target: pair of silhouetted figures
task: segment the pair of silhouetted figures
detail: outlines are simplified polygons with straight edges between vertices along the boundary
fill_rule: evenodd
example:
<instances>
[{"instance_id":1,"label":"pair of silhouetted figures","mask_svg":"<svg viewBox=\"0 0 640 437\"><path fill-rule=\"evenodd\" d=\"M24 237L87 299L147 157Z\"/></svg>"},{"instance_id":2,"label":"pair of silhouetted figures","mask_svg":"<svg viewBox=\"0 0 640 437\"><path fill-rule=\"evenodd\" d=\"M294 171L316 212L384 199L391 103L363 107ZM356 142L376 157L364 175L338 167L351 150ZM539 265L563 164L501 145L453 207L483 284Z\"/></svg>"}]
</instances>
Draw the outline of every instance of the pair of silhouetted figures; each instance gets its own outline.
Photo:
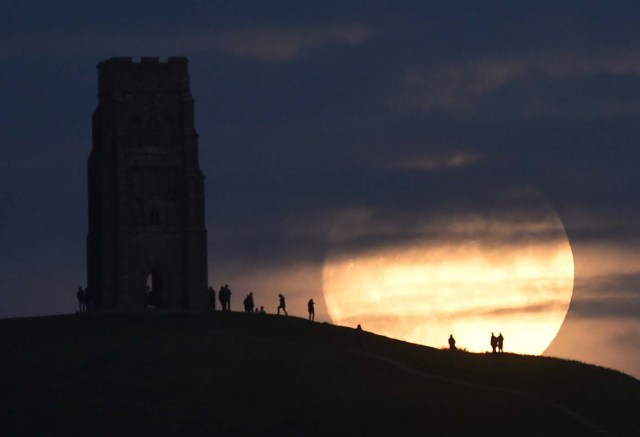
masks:
<instances>
[{"instance_id":1,"label":"pair of silhouetted figures","mask_svg":"<svg viewBox=\"0 0 640 437\"><path fill-rule=\"evenodd\" d=\"M492 353L496 353L497 352L502 353L503 351L503 346L504 338L502 334L501 333L496 337L493 332L491 335L491 339L490 343L492 348Z\"/></svg>"},{"instance_id":2,"label":"pair of silhouetted figures","mask_svg":"<svg viewBox=\"0 0 640 437\"><path fill-rule=\"evenodd\" d=\"M82 287L79 287L77 292L76 294L78 302L79 308L79 312L87 312L90 306L90 297L87 289L83 289Z\"/></svg>"},{"instance_id":3,"label":"pair of silhouetted figures","mask_svg":"<svg viewBox=\"0 0 640 437\"><path fill-rule=\"evenodd\" d=\"M91 293L88 288L79 287L76 293L77 298L79 307L79 312L83 312L92 311L94 308L95 302Z\"/></svg>"},{"instance_id":4,"label":"pair of silhouetted figures","mask_svg":"<svg viewBox=\"0 0 640 437\"><path fill-rule=\"evenodd\" d=\"M218 294L218 298L221 304L222 310L223 311L231 311L230 309L230 305L231 297L232 293L228 286L228 284L225 284L225 285L221 287Z\"/></svg>"}]
</instances>

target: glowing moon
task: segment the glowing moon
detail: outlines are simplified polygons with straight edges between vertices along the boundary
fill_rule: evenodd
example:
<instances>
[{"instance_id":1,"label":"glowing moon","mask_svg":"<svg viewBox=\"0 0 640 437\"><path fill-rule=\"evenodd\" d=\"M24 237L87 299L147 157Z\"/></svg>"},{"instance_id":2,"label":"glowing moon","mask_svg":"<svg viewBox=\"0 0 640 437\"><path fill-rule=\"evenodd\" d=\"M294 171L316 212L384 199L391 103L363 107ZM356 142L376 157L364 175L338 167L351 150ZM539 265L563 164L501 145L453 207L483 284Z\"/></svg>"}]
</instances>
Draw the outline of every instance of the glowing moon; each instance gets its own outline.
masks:
<instances>
[{"instance_id":1,"label":"glowing moon","mask_svg":"<svg viewBox=\"0 0 640 437\"><path fill-rule=\"evenodd\" d=\"M334 323L350 326L362 325L363 329L402 340L437 347L445 347L450 333L455 337L458 347L477 352L490 350L489 340L491 333L502 332L505 338L505 351L541 355L555 337L564 320L572 297L574 274L573 256L563 225L553 210L546 208L544 213L532 218L513 220L495 220L485 217L443 217L437 222L426 225L412 238L370 247L359 238L371 231L392 232L394 228L377 223L369 211L350 212L337 221L332 233L333 248L325 260L323 268L323 290L329 314Z\"/></svg>"}]
</instances>

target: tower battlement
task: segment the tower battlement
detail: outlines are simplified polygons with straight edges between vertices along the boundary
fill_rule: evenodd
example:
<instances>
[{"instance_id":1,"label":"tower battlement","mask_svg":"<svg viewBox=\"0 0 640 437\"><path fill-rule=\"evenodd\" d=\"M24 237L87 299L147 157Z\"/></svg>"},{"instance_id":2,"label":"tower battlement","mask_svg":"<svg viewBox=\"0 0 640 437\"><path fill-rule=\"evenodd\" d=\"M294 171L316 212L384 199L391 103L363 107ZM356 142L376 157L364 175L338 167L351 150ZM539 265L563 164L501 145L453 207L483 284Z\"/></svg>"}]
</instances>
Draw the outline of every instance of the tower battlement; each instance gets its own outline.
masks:
<instances>
[{"instance_id":1,"label":"tower battlement","mask_svg":"<svg viewBox=\"0 0 640 437\"><path fill-rule=\"evenodd\" d=\"M158 57L141 57L140 62L136 62L130 57L114 57L98 63L98 85L99 95L114 93L123 93L151 91L156 92L189 92L188 58L184 57L169 57L166 62L161 62Z\"/></svg>"}]
</instances>

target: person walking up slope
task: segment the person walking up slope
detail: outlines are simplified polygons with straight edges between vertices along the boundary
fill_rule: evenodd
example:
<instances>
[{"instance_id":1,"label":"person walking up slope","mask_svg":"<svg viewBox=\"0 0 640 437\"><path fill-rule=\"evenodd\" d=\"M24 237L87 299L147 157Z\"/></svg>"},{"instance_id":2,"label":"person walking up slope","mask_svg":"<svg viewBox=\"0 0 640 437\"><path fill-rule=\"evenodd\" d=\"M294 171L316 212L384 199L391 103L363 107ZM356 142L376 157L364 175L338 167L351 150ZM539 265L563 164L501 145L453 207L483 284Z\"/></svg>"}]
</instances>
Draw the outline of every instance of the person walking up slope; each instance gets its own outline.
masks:
<instances>
[{"instance_id":1,"label":"person walking up slope","mask_svg":"<svg viewBox=\"0 0 640 437\"><path fill-rule=\"evenodd\" d=\"M279 316L281 308L283 311L285 316L288 316L286 309L285 298L282 294L279 294L279 305L277 308L277 313Z\"/></svg>"}]
</instances>

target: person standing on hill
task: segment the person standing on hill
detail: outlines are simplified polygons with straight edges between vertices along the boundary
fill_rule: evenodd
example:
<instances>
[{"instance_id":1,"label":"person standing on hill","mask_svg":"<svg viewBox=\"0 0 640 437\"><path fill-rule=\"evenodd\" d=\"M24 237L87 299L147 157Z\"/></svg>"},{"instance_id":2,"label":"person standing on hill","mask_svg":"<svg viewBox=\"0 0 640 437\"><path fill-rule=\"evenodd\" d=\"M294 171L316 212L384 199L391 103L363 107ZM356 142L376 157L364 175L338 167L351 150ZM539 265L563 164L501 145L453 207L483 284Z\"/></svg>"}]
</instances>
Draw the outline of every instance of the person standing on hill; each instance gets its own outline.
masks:
<instances>
[{"instance_id":1,"label":"person standing on hill","mask_svg":"<svg viewBox=\"0 0 640 437\"><path fill-rule=\"evenodd\" d=\"M227 310L229 312L231 311L230 307L231 297L232 293L228 286L228 284L225 284L225 294L226 294L225 298L226 302Z\"/></svg>"},{"instance_id":2,"label":"person standing on hill","mask_svg":"<svg viewBox=\"0 0 640 437\"><path fill-rule=\"evenodd\" d=\"M496 340L498 352L503 353L503 344L504 338L502 334L500 332L499 335Z\"/></svg>"},{"instance_id":3,"label":"person standing on hill","mask_svg":"<svg viewBox=\"0 0 640 437\"><path fill-rule=\"evenodd\" d=\"M79 306L79 312L85 312L87 307L86 306L86 294L81 286L76 293Z\"/></svg>"},{"instance_id":4,"label":"person standing on hill","mask_svg":"<svg viewBox=\"0 0 640 437\"><path fill-rule=\"evenodd\" d=\"M246 297L243 303L244 303L245 312L248 313L252 313L254 309L254 306L253 295L251 291Z\"/></svg>"},{"instance_id":5,"label":"person standing on hill","mask_svg":"<svg viewBox=\"0 0 640 437\"><path fill-rule=\"evenodd\" d=\"M225 299L224 294L225 296L224 286L221 286L219 291L218 294L218 299L220 303L221 309L221 311L225 311Z\"/></svg>"},{"instance_id":6,"label":"person standing on hill","mask_svg":"<svg viewBox=\"0 0 640 437\"><path fill-rule=\"evenodd\" d=\"M449 345L450 349L450 350L454 351L457 350L456 346L456 342L454 338L451 334L448 340Z\"/></svg>"},{"instance_id":7,"label":"person standing on hill","mask_svg":"<svg viewBox=\"0 0 640 437\"><path fill-rule=\"evenodd\" d=\"M283 311L285 316L288 316L286 309L285 298L282 294L279 294L279 305L277 308L277 313L279 316L281 308Z\"/></svg>"},{"instance_id":8,"label":"person standing on hill","mask_svg":"<svg viewBox=\"0 0 640 437\"><path fill-rule=\"evenodd\" d=\"M309 321L314 321L315 315L314 307L314 303L313 299L311 299L308 302Z\"/></svg>"}]
</instances>

